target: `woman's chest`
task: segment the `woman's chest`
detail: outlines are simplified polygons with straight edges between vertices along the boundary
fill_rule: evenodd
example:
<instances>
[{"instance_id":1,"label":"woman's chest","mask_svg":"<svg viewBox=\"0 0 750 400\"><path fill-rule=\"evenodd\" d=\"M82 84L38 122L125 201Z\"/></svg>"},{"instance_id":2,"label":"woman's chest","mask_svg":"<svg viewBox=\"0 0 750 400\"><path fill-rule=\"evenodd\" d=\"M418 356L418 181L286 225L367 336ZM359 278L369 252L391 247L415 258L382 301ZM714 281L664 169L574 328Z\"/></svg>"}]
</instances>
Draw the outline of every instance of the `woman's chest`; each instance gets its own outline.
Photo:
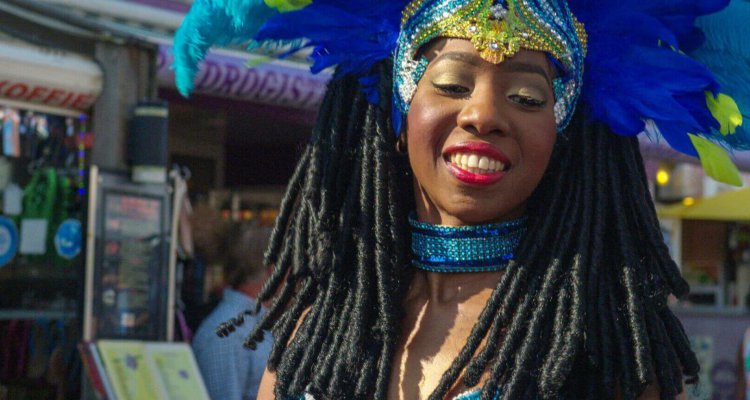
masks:
<instances>
[{"instance_id":1,"label":"woman's chest","mask_svg":"<svg viewBox=\"0 0 750 400\"><path fill-rule=\"evenodd\" d=\"M427 399L438 385L442 376L451 366L454 360L466 343L481 312L481 308L464 305L457 307L431 307L427 305L408 310L404 322L402 335L393 360L388 400L416 400ZM460 385L460 378L445 397L449 399L468 389Z\"/></svg>"}]
</instances>

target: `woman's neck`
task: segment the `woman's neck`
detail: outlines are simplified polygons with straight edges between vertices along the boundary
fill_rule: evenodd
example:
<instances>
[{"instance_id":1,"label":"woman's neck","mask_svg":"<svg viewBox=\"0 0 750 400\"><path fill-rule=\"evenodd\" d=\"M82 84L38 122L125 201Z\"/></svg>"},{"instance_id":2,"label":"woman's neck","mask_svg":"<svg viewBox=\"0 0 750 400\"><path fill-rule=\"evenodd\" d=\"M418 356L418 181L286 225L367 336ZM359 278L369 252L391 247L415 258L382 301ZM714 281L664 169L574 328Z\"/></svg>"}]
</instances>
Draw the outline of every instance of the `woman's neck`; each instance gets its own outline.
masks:
<instances>
[{"instance_id":1,"label":"woman's neck","mask_svg":"<svg viewBox=\"0 0 750 400\"><path fill-rule=\"evenodd\" d=\"M496 286L504 271L460 273L453 273L449 274L438 272L433 272L421 270L416 270L414 275L407 299L416 297L424 299L431 303L440 304L462 302L470 298L487 289L492 290Z\"/></svg>"}]
</instances>

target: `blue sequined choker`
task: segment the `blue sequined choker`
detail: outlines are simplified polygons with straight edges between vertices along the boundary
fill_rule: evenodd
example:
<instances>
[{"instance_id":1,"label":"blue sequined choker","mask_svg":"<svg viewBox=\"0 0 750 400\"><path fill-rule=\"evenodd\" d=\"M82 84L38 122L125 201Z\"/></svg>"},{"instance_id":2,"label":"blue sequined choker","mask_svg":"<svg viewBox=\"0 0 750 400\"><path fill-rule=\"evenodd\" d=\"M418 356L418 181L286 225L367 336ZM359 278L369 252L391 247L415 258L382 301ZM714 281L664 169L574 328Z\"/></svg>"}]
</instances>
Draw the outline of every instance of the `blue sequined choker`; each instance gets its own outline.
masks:
<instances>
[{"instance_id":1,"label":"blue sequined choker","mask_svg":"<svg viewBox=\"0 0 750 400\"><path fill-rule=\"evenodd\" d=\"M513 257L520 241L527 229L527 216L506 222L473 226L464 226L456 227L436 225L417 221L413 212L408 219L412 228L412 264L416 267L427 271L456 273L471 272L487 272L498 271L506 267Z\"/></svg>"}]
</instances>

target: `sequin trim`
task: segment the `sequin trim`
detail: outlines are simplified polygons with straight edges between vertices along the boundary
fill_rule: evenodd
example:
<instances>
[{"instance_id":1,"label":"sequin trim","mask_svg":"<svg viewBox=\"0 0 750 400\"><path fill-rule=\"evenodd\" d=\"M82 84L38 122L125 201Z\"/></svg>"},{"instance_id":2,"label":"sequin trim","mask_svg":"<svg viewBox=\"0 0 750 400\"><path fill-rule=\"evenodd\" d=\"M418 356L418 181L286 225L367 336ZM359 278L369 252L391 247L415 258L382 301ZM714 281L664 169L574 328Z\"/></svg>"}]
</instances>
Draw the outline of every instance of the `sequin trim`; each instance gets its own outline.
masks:
<instances>
[{"instance_id":1,"label":"sequin trim","mask_svg":"<svg viewBox=\"0 0 750 400\"><path fill-rule=\"evenodd\" d=\"M583 76L583 66L588 40L584 26L574 18L565 0L540 1L536 0L413 0L403 9L402 24L394 61L394 102L398 111L405 117L419 81L427 65L427 60L416 55L420 47L437 37L456 37L470 40L483 58L489 62L498 63L516 54L521 48L544 52L553 56L564 67L563 76L556 79L555 87L556 101L554 110L558 131L562 131L570 121L581 91Z\"/></svg>"},{"instance_id":2,"label":"sequin trim","mask_svg":"<svg viewBox=\"0 0 750 400\"><path fill-rule=\"evenodd\" d=\"M413 214L409 219L412 230L412 264L418 268L434 272L449 272L453 273L468 272L488 272L501 270L506 267L515 256L516 249L526 231L527 218L525 217L503 223L455 227L435 225L417 221Z\"/></svg>"}]
</instances>

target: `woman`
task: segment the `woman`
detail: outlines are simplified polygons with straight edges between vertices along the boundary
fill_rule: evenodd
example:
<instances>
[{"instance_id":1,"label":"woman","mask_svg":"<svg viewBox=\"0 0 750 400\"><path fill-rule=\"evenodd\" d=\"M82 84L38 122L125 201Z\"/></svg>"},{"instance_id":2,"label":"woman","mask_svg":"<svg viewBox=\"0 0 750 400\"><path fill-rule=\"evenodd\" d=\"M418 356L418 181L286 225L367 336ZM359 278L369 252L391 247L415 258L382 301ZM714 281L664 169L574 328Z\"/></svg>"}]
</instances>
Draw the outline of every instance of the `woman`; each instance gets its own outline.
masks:
<instances>
[{"instance_id":1,"label":"woman","mask_svg":"<svg viewBox=\"0 0 750 400\"><path fill-rule=\"evenodd\" d=\"M309 144L290 183L265 260L276 267L259 298L274 301L267 316L245 342L252 349L270 327L276 340L259 394L260 399L395 399L676 398L685 379L694 380L699 368L680 323L666 306L668 294L685 295L688 289L662 241L635 138L613 135L601 121L625 136L656 127L678 149L697 155L713 130L738 125L710 115L711 103L726 110L728 104L705 69L672 49L693 36L693 18L723 6L689 1L639 5L621 1L563 2L441 0L405 2L315 1L311 6L269 1L251 6L213 1L196 2L177 38L177 72L183 89L189 89L191 73L209 45L239 39L290 41L304 36L313 47L314 70L338 65ZM243 321L241 316L220 327L224 335ZM656 24L627 35L644 20ZM735 177L731 171L708 171L718 177ZM247 18L265 20L259 32ZM655 76L641 74L644 63Z\"/></svg>"}]
</instances>

